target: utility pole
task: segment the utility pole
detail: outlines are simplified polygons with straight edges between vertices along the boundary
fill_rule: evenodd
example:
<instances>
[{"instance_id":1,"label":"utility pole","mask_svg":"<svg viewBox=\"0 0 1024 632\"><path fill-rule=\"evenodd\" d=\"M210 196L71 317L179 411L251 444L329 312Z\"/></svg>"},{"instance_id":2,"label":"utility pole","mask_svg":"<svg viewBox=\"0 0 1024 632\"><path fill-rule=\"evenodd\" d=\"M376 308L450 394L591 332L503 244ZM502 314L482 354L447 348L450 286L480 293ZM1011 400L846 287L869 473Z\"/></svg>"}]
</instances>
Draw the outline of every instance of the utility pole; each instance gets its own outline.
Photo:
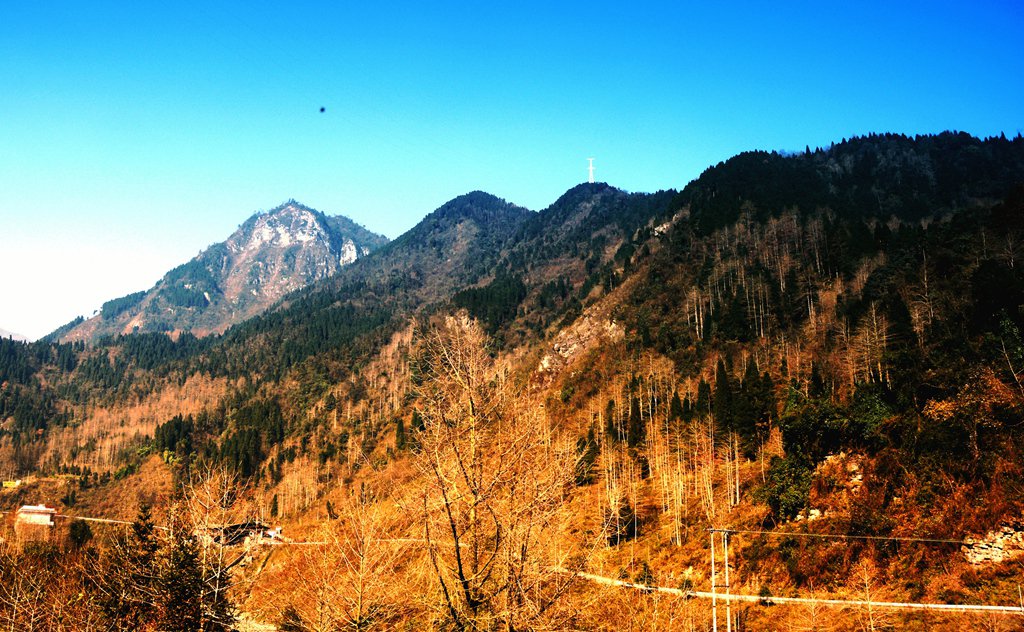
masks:
<instances>
[{"instance_id":1,"label":"utility pole","mask_svg":"<svg viewBox=\"0 0 1024 632\"><path fill-rule=\"evenodd\" d=\"M725 530L722 535L723 539L723 546L725 562L725 584L726 596L727 632L732 632L732 624L731 601L730 596L731 590L729 576L729 531Z\"/></svg>"},{"instance_id":2,"label":"utility pole","mask_svg":"<svg viewBox=\"0 0 1024 632\"><path fill-rule=\"evenodd\" d=\"M718 588L725 588L726 620L726 626L727 632L732 632L731 593L731 588L729 574L729 537L730 531L726 529L709 528L711 539L710 557L711 567L712 631L718 632L717 600L718 594ZM717 585L716 557L715 553L716 545L716 535L721 534L725 570L724 585Z\"/></svg>"},{"instance_id":3,"label":"utility pole","mask_svg":"<svg viewBox=\"0 0 1024 632\"><path fill-rule=\"evenodd\" d=\"M710 538L711 576L710 580L712 597L712 612L713 632L718 632L717 621L717 592L716 585L717 581L715 561L715 545L716 529L709 529L710 533Z\"/></svg>"}]
</instances>

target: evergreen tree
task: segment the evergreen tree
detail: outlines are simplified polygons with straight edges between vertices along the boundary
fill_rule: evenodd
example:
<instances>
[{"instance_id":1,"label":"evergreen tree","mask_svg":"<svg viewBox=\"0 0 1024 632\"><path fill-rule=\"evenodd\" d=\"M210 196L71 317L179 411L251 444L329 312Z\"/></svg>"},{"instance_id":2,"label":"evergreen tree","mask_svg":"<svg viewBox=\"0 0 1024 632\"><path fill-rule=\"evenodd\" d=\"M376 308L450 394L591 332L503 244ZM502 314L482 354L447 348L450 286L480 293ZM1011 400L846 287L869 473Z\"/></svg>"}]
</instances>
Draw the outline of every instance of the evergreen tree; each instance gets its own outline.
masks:
<instances>
[{"instance_id":1,"label":"evergreen tree","mask_svg":"<svg viewBox=\"0 0 1024 632\"><path fill-rule=\"evenodd\" d=\"M735 430L735 400L732 385L724 361L719 359L716 369L716 376L712 406L715 419L719 427L728 430Z\"/></svg>"},{"instance_id":2,"label":"evergreen tree","mask_svg":"<svg viewBox=\"0 0 1024 632\"><path fill-rule=\"evenodd\" d=\"M605 509L604 532L608 546L616 546L622 543L633 539L639 535L639 526L637 517L634 509L625 498L620 498L613 506Z\"/></svg>"},{"instance_id":3,"label":"evergreen tree","mask_svg":"<svg viewBox=\"0 0 1024 632\"><path fill-rule=\"evenodd\" d=\"M398 417L396 423L396 433L395 437L396 450L400 451L406 449L407 445L407 439L404 421L402 417Z\"/></svg>"},{"instance_id":4,"label":"evergreen tree","mask_svg":"<svg viewBox=\"0 0 1024 632\"><path fill-rule=\"evenodd\" d=\"M578 458L576 480L576 485L585 485L593 482L593 472L596 461L600 453L600 448L596 439L595 427L591 425L585 438L583 437L579 438L577 442L577 450Z\"/></svg>"},{"instance_id":5,"label":"evergreen tree","mask_svg":"<svg viewBox=\"0 0 1024 632\"><path fill-rule=\"evenodd\" d=\"M825 382L817 363L812 362L811 376L810 377L808 387L808 391L809 397L814 399L823 398L826 394L826 387Z\"/></svg>"},{"instance_id":6,"label":"evergreen tree","mask_svg":"<svg viewBox=\"0 0 1024 632\"><path fill-rule=\"evenodd\" d=\"M646 560L640 562L640 568L634 578L634 582L641 585L649 587L658 585L653 572Z\"/></svg>"},{"instance_id":7,"label":"evergreen tree","mask_svg":"<svg viewBox=\"0 0 1024 632\"><path fill-rule=\"evenodd\" d=\"M751 459L757 451L757 427L760 416L763 398L761 377L752 356L747 362L743 378L738 392L734 398L733 416L734 428L740 435L745 453Z\"/></svg>"},{"instance_id":8,"label":"evergreen tree","mask_svg":"<svg viewBox=\"0 0 1024 632\"><path fill-rule=\"evenodd\" d=\"M306 632L307 628L303 624L302 618L297 609L292 605L287 605L282 612L280 621L277 628L282 632Z\"/></svg>"},{"instance_id":9,"label":"evergreen tree","mask_svg":"<svg viewBox=\"0 0 1024 632\"><path fill-rule=\"evenodd\" d=\"M682 420L687 423L693 420L694 414L694 407L688 394L683 398L682 409Z\"/></svg>"},{"instance_id":10,"label":"evergreen tree","mask_svg":"<svg viewBox=\"0 0 1024 632\"><path fill-rule=\"evenodd\" d=\"M670 401L669 412L669 421L678 421L684 418L684 408L677 391L674 391Z\"/></svg>"},{"instance_id":11,"label":"evergreen tree","mask_svg":"<svg viewBox=\"0 0 1024 632\"><path fill-rule=\"evenodd\" d=\"M617 441L620 439L616 415L616 409L614 400L610 399L607 404L605 411L605 428L606 436L613 441Z\"/></svg>"},{"instance_id":12,"label":"evergreen tree","mask_svg":"<svg viewBox=\"0 0 1024 632\"><path fill-rule=\"evenodd\" d=\"M87 522L83 520L77 519L70 522L69 529L68 540L73 549L80 549L86 545L93 536L92 531Z\"/></svg>"},{"instance_id":13,"label":"evergreen tree","mask_svg":"<svg viewBox=\"0 0 1024 632\"><path fill-rule=\"evenodd\" d=\"M628 423L627 436L627 443L629 447L634 448L640 447L644 444L646 432L645 423L642 417L640 403L638 397L633 397L631 401Z\"/></svg>"},{"instance_id":14,"label":"evergreen tree","mask_svg":"<svg viewBox=\"0 0 1024 632\"><path fill-rule=\"evenodd\" d=\"M696 415L698 419L705 419L711 412L711 388L709 383L702 378L698 385L697 397L695 405Z\"/></svg>"},{"instance_id":15,"label":"evergreen tree","mask_svg":"<svg viewBox=\"0 0 1024 632\"><path fill-rule=\"evenodd\" d=\"M157 584L157 629L163 632L189 632L210 629L204 626L203 597L203 577L198 548L195 538L179 525L172 536L164 552Z\"/></svg>"},{"instance_id":16,"label":"evergreen tree","mask_svg":"<svg viewBox=\"0 0 1024 632\"><path fill-rule=\"evenodd\" d=\"M761 377L760 398L757 409L758 413L757 426L758 438L760 443L767 441L771 430L772 422L776 415L776 410L777 404L775 396L775 387L773 379L766 370Z\"/></svg>"},{"instance_id":17,"label":"evergreen tree","mask_svg":"<svg viewBox=\"0 0 1024 632\"><path fill-rule=\"evenodd\" d=\"M109 629L128 632L148 626L155 616L154 598L157 573L156 559L159 546L155 534L149 504L142 504L129 532L115 538L106 557L100 559L100 567L95 573L99 590L98 603Z\"/></svg>"}]
</instances>

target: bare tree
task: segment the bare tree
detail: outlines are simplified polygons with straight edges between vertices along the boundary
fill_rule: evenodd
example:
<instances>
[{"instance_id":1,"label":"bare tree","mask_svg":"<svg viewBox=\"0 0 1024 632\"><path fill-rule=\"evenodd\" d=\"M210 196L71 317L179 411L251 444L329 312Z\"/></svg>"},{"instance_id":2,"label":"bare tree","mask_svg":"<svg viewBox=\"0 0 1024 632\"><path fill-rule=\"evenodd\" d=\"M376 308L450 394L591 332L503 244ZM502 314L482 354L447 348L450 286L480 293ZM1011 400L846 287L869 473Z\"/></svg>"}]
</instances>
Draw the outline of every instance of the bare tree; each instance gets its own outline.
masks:
<instances>
[{"instance_id":1,"label":"bare tree","mask_svg":"<svg viewBox=\"0 0 1024 632\"><path fill-rule=\"evenodd\" d=\"M485 334L470 320L451 318L428 335L425 345L427 374L422 391L425 427L419 461L426 480L422 501L425 539L431 566L439 589L442 615L449 625L461 630L551 626L558 602L574 577L556 571L570 551L558 551L563 495L574 479L575 445L554 441L545 416L540 411L519 409L510 381L487 354Z\"/></svg>"},{"instance_id":2,"label":"bare tree","mask_svg":"<svg viewBox=\"0 0 1024 632\"><path fill-rule=\"evenodd\" d=\"M198 469L192 469L184 489L184 501L181 508L184 514L185 525L190 526L198 538L202 580L201 600L205 624L203 629L217 629L222 626L229 629L234 622L234 611L228 598L228 592L233 584L230 571L240 560L244 553L228 550L224 528L232 522L255 521L256 516L245 495L248 487L228 467L207 465Z\"/></svg>"},{"instance_id":3,"label":"bare tree","mask_svg":"<svg viewBox=\"0 0 1024 632\"><path fill-rule=\"evenodd\" d=\"M340 628L359 631L391 628L404 608L405 597L396 578L396 572L410 544L408 538L400 537L405 528L403 513L386 497L362 485L357 489L348 489L337 507L337 519L326 522L318 532L316 545L304 548L299 556L297 585L298 601L294 606L311 632L332 631Z\"/></svg>"},{"instance_id":4,"label":"bare tree","mask_svg":"<svg viewBox=\"0 0 1024 632\"><path fill-rule=\"evenodd\" d=\"M77 555L51 545L42 545L23 551L0 546L0 631L20 631L87 632L93 630L110 629L102 625L100 611L89 589L89 582Z\"/></svg>"},{"instance_id":5,"label":"bare tree","mask_svg":"<svg viewBox=\"0 0 1024 632\"><path fill-rule=\"evenodd\" d=\"M0 624L10 632L41 630L45 629L46 578L23 556L13 554L9 549L0 553Z\"/></svg>"}]
</instances>

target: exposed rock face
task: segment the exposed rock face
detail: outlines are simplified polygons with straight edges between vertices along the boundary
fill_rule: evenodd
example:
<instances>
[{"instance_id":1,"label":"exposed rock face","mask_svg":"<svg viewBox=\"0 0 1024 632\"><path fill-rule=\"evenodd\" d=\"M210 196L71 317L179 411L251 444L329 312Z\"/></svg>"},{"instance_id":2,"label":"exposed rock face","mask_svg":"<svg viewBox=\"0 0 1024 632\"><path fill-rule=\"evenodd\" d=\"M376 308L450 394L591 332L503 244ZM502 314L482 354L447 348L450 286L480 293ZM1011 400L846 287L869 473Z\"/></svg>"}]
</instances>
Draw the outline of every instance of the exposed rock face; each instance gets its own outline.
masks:
<instances>
[{"instance_id":1,"label":"exposed rock face","mask_svg":"<svg viewBox=\"0 0 1024 632\"><path fill-rule=\"evenodd\" d=\"M808 523L819 519L824 516L824 512L821 510L812 508L801 512L794 517L794 522L800 522L806 520Z\"/></svg>"},{"instance_id":2,"label":"exposed rock face","mask_svg":"<svg viewBox=\"0 0 1024 632\"><path fill-rule=\"evenodd\" d=\"M94 339L103 335L139 332L191 332L197 335L221 332L231 325L261 313L288 293L334 275L343 267L386 243L388 239L370 232L344 217L328 217L293 200L270 211L254 215L223 243L213 245L189 262L170 271L152 289L105 303L100 314L75 327L61 337L65 340Z\"/></svg>"},{"instance_id":3,"label":"exposed rock face","mask_svg":"<svg viewBox=\"0 0 1024 632\"><path fill-rule=\"evenodd\" d=\"M961 547L962 552L968 562L975 565L999 563L1024 556L1024 522L1001 525L1000 530L988 532L983 538L967 538L968 544Z\"/></svg>"},{"instance_id":4,"label":"exposed rock face","mask_svg":"<svg viewBox=\"0 0 1024 632\"><path fill-rule=\"evenodd\" d=\"M537 368L537 372L542 375L557 373L582 353L601 340L612 341L620 340L624 335L623 329L612 320L599 320L586 313L569 327L558 333L551 347L551 351L543 356Z\"/></svg>"},{"instance_id":5,"label":"exposed rock face","mask_svg":"<svg viewBox=\"0 0 1024 632\"><path fill-rule=\"evenodd\" d=\"M817 467L817 475L821 477L828 477L841 482L847 491L854 494L859 492L864 482L864 472L863 457L857 454L849 454L844 452L827 456Z\"/></svg>"}]
</instances>

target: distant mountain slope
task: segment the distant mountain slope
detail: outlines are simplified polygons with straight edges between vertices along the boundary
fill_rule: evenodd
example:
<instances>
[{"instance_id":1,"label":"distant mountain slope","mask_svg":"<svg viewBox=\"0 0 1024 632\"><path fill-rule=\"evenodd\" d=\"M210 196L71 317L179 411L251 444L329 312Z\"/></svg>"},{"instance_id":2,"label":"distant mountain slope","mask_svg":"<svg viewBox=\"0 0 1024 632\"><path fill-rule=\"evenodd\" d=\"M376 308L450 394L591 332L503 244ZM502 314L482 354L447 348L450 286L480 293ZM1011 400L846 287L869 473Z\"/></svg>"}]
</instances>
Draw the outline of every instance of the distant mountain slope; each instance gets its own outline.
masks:
<instances>
[{"instance_id":1,"label":"distant mountain slope","mask_svg":"<svg viewBox=\"0 0 1024 632\"><path fill-rule=\"evenodd\" d=\"M27 337L16 333L10 332L1 328L0 329L0 338L12 339L16 341L26 341Z\"/></svg>"},{"instance_id":2,"label":"distant mountain slope","mask_svg":"<svg viewBox=\"0 0 1024 632\"><path fill-rule=\"evenodd\" d=\"M535 213L489 194L477 191L455 198L432 212L405 234L326 280L289 295L276 309L233 328L226 333L216 351L219 357L215 362L228 367L259 367L268 374L282 373L312 355L331 356L334 361L344 356L346 363L364 351L357 340L364 335L374 337L417 310L447 302L453 292L476 283L492 272L507 242L521 224Z\"/></svg>"},{"instance_id":3,"label":"distant mountain slope","mask_svg":"<svg viewBox=\"0 0 1024 632\"><path fill-rule=\"evenodd\" d=\"M380 270L370 274L370 279L379 274L383 278L400 276L408 278L416 289L415 293L420 299L432 302L446 297L455 288L474 283L491 272L508 240L518 227L536 214L485 192L476 191L455 198L436 209L410 230L382 249L373 261L367 260L367 268L351 270L351 275L367 270L374 263Z\"/></svg>"},{"instance_id":4,"label":"distant mountain slope","mask_svg":"<svg viewBox=\"0 0 1024 632\"><path fill-rule=\"evenodd\" d=\"M673 217L675 191L648 194L631 194L602 183L575 186L547 209L535 213L479 191L460 196L439 207L404 235L331 278L290 295L276 309L229 330L216 351L229 373L242 367L260 366L270 374L283 372L311 356L332 356L329 363L349 364L393 326L400 326L412 315L465 306L473 316L483 320L501 344L531 341L557 321L570 322L581 309L581 299L620 265L621 258L632 252L632 242L648 232L642 228Z\"/></svg>"},{"instance_id":5,"label":"distant mountain slope","mask_svg":"<svg viewBox=\"0 0 1024 632\"><path fill-rule=\"evenodd\" d=\"M108 301L103 306L100 314L75 326L59 337L68 341L95 339L105 335L139 332L173 332L188 331L198 335L221 332L230 326L260 313L289 293L336 274L341 268L387 243L387 239L371 232L344 217L331 217L297 202L290 201L267 212L255 214L224 242L212 245L192 260L170 271L151 289Z\"/></svg>"},{"instance_id":6,"label":"distant mountain slope","mask_svg":"<svg viewBox=\"0 0 1024 632\"><path fill-rule=\"evenodd\" d=\"M1001 138L982 140L965 133L945 132L939 135L910 137L900 134L869 135L797 154L757 151L745 152L709 168L682 190L681 201L690 206L695 229L707 233L737 221L743 211L752 211L752 219L761 220L780 213L786 208L799 208L804 214L825 207L847 218L877 217L914 221L1003 199L1010 183L1019 182L1024 169L1020 142Z\"/></svg>"}]
</instances>

